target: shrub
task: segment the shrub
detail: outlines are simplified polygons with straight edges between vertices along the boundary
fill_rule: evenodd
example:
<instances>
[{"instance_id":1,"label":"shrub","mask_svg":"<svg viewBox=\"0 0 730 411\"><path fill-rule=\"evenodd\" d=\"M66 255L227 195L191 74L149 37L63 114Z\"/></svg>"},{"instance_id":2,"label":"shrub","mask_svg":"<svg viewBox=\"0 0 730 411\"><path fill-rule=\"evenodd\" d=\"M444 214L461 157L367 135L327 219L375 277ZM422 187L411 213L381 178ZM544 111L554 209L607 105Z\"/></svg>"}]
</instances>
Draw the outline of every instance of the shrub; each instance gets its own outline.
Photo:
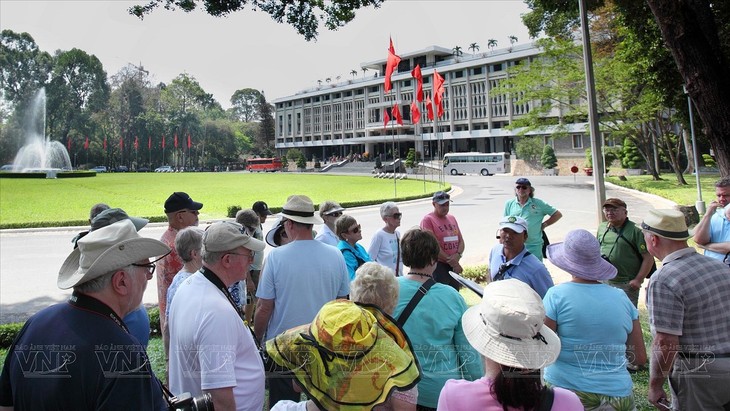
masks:
<instances>
[{"instance_id":1,"label":"shrub","mask_svg":"<svg viewBox=\"0 0 730 411\"><path fill-rule=\"evenodd\" d=\"M150 322L150 333L151 337L161 337L160 319L159 312L159 307L153 307L148 309L148 313Z\"/></svg>"},{"instance_id":2,"label":"shrub","mask_svg":"<svg viewBox=\"0 0 730 411\"><path fill-rule=\"evenodd\" d=\"M529 137L525 136L520 138L515 145L515 150L518 157L530 163L537 163L541 155L543 148L542 142L540 137Z\"/></svg>"},{"instance_id":3,"label":"shrub","mask_svg":"<svg viewBox=\"0 0 730 411\"><path fill-rule=\"evenodd\" d=\"M289 159L285 156L281 158L282 168L284 170L288 170L289 165L288 160Z\"/></svg>"},{"instance_id":4,"label":"shrub","mask_svg":"<svg viewBox=\"0 0 730 411\"><path fill-rule=\"evenodd\" d=\"M300 150L296 148L292 148L287 151L286 156L289 160L295 161L299 159L299 157L303 155L303 154Z\"/></svg>"},{"instance_id":5,"label":"shrub","mask_svg":"<svg viewBox=\"0 0 730 411\"><path fill-rule=\"evenodd\" d=\"M9 323L0 325L0 348L8 348L11 346L17 335L22 328L25 323Z\"/></svg>"},{"instance_id":6,"label":"shrub","mask_svg":"<svg viewBox=\"0 0 730 411\"><path fill-rule=\"evenodd\" d=\"M545 145L543 151L541 159L541 163L544 169L554 169L557 165L557 159L553 147L549 145Z\"/></svg>"},{"instance_id":7,"label":"shrub","mask_svg":"<svg viewBox=\"0 0 730 411\"><path fill-rule=\"evenodd\" d=\"M300 152L300 154L298 158L297 159L297 168L301 169L305 169L306 167L306 159L303 153Z\"/></svg>"},{"instance_id":8,"label":"shrub","mask_svg":"<svg viewBox=\"0 0 730 411\"><path fill-rule=\"evenodd\" d=\"M644 162L635 143L630 138L625 138L623 142L622 150L621 163L623 168L633 169L637 169L642 167Z\"/></svg>"},{"instance_id":9,"label":"shrub","mask_svg":"<svg viewBox=\"0 0 730 411\"><path fill-rule=\"evenodd\" d=\"M416 162L416 152L414 148L410 148L406 157L405 164L406 168L412 168L415 166Z\"/></svg>"},{"instance_id":10,"label":"shrub","mask_svg":"<svg viewBox=\"0 0 730 411\"><path fill-rule=\"evenodd\" d=\"M238 211L239 211L243 208L239 205L232 205L227 207L227 217L231 218L235 218Z\"/></svg>"},{"instance_id":11,"label":"shrub","mask_svg":"<svg viewBox=\"0 0 730 411\"><path fill-rule=\"evenodd\" d=\"M705 165L707 167L713 168L716 167L716 163L714 159L711 155L707 154L702 154L702 158Z\"/></svg>"},{"instance_id":12,"label":"shrub","mask_svg":"<svg viewBox=\"0 0 730 411\"><path fill-rule=\"evenodd\" d=\"M586 151L585 157L586 159L584 165L587 168L591 168L593 167L592 158L592 152L590 148L589 147Z\"/></svg>"},{"instance_id":13,"label":"shrub","mask_svg":"<svg viewBox=\"0 0 730 411\"><path fill-rule=\"evenodd\" d=\"M382 161L379 155L375 157L375 169L381 169L382 167Z\"/></svg>"},{"instance_id":14,"label":"shrub","mask_svg":"<svg viewBox=\"0 0 730 411\"><path fill-rule=\"evenodd\" d=\"M472 280L476 282L484 283L487 279L488 269L487 265L480 265L476 266L470 266L464 267L463 272L460 274L464 277Z\"/></svg>"}]
</instances>

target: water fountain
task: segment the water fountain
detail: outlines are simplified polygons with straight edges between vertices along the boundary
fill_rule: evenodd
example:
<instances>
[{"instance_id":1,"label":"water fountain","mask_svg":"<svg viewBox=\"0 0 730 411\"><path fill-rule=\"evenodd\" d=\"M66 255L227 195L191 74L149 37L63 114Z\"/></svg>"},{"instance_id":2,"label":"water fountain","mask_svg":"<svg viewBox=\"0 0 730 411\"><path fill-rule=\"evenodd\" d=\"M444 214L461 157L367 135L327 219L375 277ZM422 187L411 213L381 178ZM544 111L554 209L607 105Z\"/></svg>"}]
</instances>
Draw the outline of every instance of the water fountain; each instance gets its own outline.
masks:
<instances>
[{"instance_id":1,"label":"water fountain","mask_svg":"<svg viewBox=\"0 0 730 411\"><path fill-rule=\"evenodd\" d=\"M26 117L26 144L20 148L13 161L13 172L36 172L45 173L48 178L54 178L59 171L72 169L71 162L67 149L60 142L51 140L45 135L46 121L46 93L44 87L36 93L30 105Z\"/></svg>"}]
</instances>

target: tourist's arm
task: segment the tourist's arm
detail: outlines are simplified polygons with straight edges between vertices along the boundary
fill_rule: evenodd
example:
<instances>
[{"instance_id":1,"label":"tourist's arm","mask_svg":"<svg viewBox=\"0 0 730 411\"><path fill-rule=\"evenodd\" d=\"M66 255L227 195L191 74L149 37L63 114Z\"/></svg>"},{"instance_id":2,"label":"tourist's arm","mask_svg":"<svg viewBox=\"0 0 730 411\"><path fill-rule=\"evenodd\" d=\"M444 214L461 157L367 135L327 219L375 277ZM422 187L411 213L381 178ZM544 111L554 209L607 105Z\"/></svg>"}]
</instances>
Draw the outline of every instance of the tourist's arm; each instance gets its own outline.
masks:
<instances>
[{"instance_id":1,"label":"tourist's arm","mask_svg":"<svg viewBox=\"0 0 730 411\"><path fill-rule=\"evenodd\" d=\"M236 411L236 405L232 387L226 387L217 389L203 390L204 393L210 393L213 403L215 411L229 410Z\"/></svg>"},{"instance_id":2,"label":"tourist's arm","mask_svg":"<svg viewBox=\"0 0 730 411\"><path fill-rule=\"evenodd\" d=\"M267 299L259 298L257 301L254 319L254 332L257 340L262 342L272 314L274 309L275 304L273 299Z\"/></svg>"},{"instance_id":3,"label":"tourist's arm","mask_svg":"<svg viewBox=\"0 0 730 411\"><path fill-rule=\"evenodd\" d=\"M695 228L693 239L699 245L705 245L710 243L711 237L710 229L711 227L711 220L719 204L717 201L712 201L708 206L706 212L703 216L699 223Z\"/></svg>"},{"instance_id":4,"label":"tourist's arm","mask_svg":"<svg viewBox=\"0 0 730 411\"><path fill-rule=\"evenodd\" d=\"M633 328L627 339L626 346L627 357L630 361L631 364L638 366L642 366L646 364L647 359L646 348L644 343L641 325L639 319L633 320Z\"/></svg>"},{"instance_id":5,"label":"tourist's arm","mask_svg":"<svg viewBox=\"0 0 730 411\"><path fill-rule=\"evenodd\" d=\"M650 272L651 268L654 264L654 257L649 253L647 252L642 254L642 263L636 277L629 282L630 286L636 289L640 289L643 282L646 277Z\"/></svg>"},{"instance_id":6,"label":"tourist's arm","mask_svg":"<svg viewBox=\"0 0 730 411\"><path fill-rule=\"evenodd\" d=\"M544 320L544 324L553 331L557 333L557 325L556 321L546 316Z\"/></svg>"},{"instance_id":7,"label":"tourist's arm","mask_svg":"<svg viewBox=\"0 0 730 411\"><path fill-rule=\"evenodd\" d=\"M679 340L677 335L668 334L657 331L652 344L650 368L650 372L649 387L647 396L650 403L659 409L658 402L666 402L667 396L663 386L669 375L678 349Z\"/></svg>"},{"instance_id":8,"label":"tourist's arm","mask_svg":"<svg viewBox=\"0 0 730 411\"><path fill-rule=\"evenodd\" d=\"M725 254L730 253L730 242L716 242L714 243L707 243L703 245L697 244L700 248L711 251Z\"/></svg>"},{"instance_id":9,"label":"tourist's arm","mask_svg":"<svg viewBox=\"0 0 730 411\"><path fill-rule=\"evenodd\" d=\"M562 213L558 210L556 210L549 218L542 223L542 228L543 230L549 226L555 223L562 218Z\"/></svg>"}]
</instances>

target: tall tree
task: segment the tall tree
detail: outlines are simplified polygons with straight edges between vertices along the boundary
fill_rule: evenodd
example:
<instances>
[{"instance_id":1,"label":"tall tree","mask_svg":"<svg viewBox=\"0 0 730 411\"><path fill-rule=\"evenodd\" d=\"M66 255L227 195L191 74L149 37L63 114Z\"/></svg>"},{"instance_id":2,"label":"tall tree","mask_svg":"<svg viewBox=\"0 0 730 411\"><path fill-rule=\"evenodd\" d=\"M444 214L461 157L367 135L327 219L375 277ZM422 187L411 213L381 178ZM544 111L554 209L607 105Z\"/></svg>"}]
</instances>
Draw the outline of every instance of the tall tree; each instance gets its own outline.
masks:
<instances>
[{"instance_id":1,"label":"tall tree","mask_svg":"<svg viewBox=\"0 0 730 411\"><path fill-rule=\"evenodd\" d=\"M458 46L455 46L452 50L452 54L458 57L459 56L463 55L462 47Z\"/></svg>"},{"instance_id":2,"label":"tall tree","mask_svg":"<svg viewBox=\"0 0 730 411\"><path fill-rule=\"evenodd\" d=\"M473 52L476 52L480 50L480 49L479 45L475 42L473 44L472 42L468 48Z\"/></svg>"},{"instance_id":3,"label":"tall tree","mask_svg":"<svg viewBox=\"0 0 730 411\"><path fill-rule=\"evenodd\" d=\"M379 8L384 0L331 0L326 2L317 0L202 0L206 12L213 16L224 16L242 10L248 5L253 10L261 10L267 13L278 23L286 22L295 28L297 32L309 41L317 38L320 24L324 25L328 30L336 30L353 20L358 9L368 7ZM193 11L200 1L186 0L151 0L145 5L137 5L130 8L128 13L142 18L160 5L172 10L179 8L187 12Z\"/></svg>"},{"instance_id":4,"label":"tall tree","mask_svg":"<svg viewBox=\"0 0 730 411\"><path fill-rule=\"evenodd\" d=\"M496 39L489 39L487 45L487 47L491 50L493 50L498 44Z\"/></svg>"},{"instance_id":5,"label":"tall tree","mask_svg":"<svg viewBox=\"0 0 730 411\"><path fill-rule=\"evenodd\" d=\"M13 106L27 102L36 91L47 84L52 69L53 59L49 54L40 50L31 35L27 33L16 33L10 30L3 30L0 34L0 79L2 98Z\"/></svg>"},{"instance_id":6,"label":"tall tree","mask_svg":"<svg viewBox=\"0 0 730 411\"><path fill-rule=\"evenodd\" d=\"M260 121L259 126L259 147L261 150L270 148L275 137L275 124L272 112L272 107L266 100L263 91L260 95L258 103L258 108Z\"/></svg>"},{"instance_id":7,"label":"tall tree","mask_svg":"<svg viewBox=\"0 0 730 411\"><path fill-rule=\"evenodd\" d=\"M240 89L235 91L231 98L231 102L233 110L237 119L241 121L248 122L253 121L258 119L258 106L261 93L257 90L252 88L246 88L244 89Z\"/></svg>"}]
</instances>

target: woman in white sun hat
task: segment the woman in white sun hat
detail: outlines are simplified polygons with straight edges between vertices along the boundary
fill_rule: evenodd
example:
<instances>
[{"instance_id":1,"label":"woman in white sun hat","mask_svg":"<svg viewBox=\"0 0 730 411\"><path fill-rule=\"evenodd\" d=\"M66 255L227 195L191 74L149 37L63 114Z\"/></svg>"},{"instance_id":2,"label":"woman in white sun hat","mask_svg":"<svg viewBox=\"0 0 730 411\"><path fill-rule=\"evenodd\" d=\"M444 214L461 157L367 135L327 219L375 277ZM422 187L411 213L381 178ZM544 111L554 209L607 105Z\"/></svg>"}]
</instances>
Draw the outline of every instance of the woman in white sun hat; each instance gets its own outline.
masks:
<instances>
[{"instance_id":1,"label":"woman in white sun hat","mask_svg":"<svg viewBox=\"0 0 730 411\"><path fill-rule=\"evenodd\" d=\"M543 386L539 370L555 361L560 351L561 344L556 334L543 324L545 312L540 296L528 285L516 278L491 283L485 288L482 302L468 309L462 319L465 335L471 345L482 355L486 376L473 382L464 380L449 380L441 391L438 403L438 411L475 409L486 410L539 410L582 411L583 407L576 395L562 388L551 389Z\"/></svg>"},{"instance_id":2,"label":"woman in white sun hat","mask_svg":"<svg viewBox=\"0 0 730 411\"><path fill-rule=\"evenodd\" d=\"M547 247L547 257L556 266L572 275L572 280L550 288L543 299L546 312L545 324L557 333L563 343L560 355L554 364L546 368L544 378L549 384L568 389L576 393L587 410L634 410L633 383L626 366L631 364L639 367L645 364L647 357L637 310L624 292L607 284L601 283L617 276L617 269L602 257L599 243L595 236L586 230L578 229L569 232L563 243L552 244Z\"/></svg>"}]
</instances>

